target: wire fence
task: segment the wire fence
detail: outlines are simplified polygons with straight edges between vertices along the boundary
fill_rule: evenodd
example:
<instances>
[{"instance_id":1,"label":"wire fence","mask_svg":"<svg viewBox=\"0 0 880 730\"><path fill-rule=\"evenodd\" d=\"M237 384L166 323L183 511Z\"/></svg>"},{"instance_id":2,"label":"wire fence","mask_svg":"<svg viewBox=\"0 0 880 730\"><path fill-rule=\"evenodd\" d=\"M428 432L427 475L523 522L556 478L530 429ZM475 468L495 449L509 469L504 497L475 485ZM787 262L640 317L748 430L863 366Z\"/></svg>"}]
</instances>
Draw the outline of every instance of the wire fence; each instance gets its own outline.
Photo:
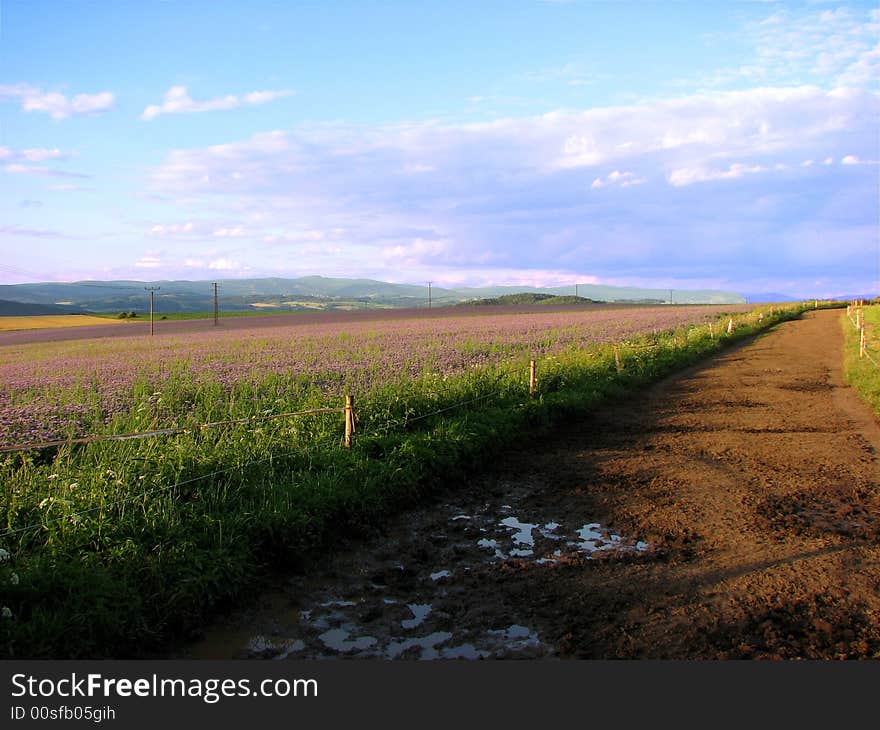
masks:
<instances>
[{"instance_id":1,"label":"wire fence","mask_svg":"<svg viewBox=\"0 0 880 730\"><path fill-rule=\"evenodd\" d=\"M212 422L197 425L153 430L136 433L97 435L0 447L0 453L32 450L109 441L121 441L190 433L226 426L254 424L265 421L325 414L344 414L345 446L351 448L358 420L353 398L347 394L344 407L327 407ZM98 505L21 527L0 532L0 540L65 521L76 520L85 516L121 505L135 502L160 493L169 492L194 483L212 479L228 473L275 460L282 461L301 452L293 450L216 470L167 485L159 486ZM418 415L405 415L374 428L367 435L380 436L442 414L510 393L510 389L497 388L498 384L507 376L524 374L523 364L503 364L488 392ZM611 345L615 367L619 375L625 370L627 357L635 352L656 350L665 346L658 343L641 345L633 343L621 342ZM712 339L733 335L737 326L753 320L751 313L729 318L727 325L716 332L712 323L705 325ZM528 391L522 394L532 398L540 395L539 376L536 359L532 358L528 365ZM375 400L365 402L374 405L381 401ZM687 343L689 331L682 339Z\"/></svg>"},{"instance_id":2,"label":"wire fence","mask_svg":"<svg viewBox=\"0 0 880 730\"><path fill-rule=\"evenodd\" d=\"M0 453L6 453L109 441L123 441L190 433L219 427L252 424L264 421L323 414L344 414L349 406L326 407L211 422L121 434L101 434L0 446ZM536 395L536 359L532 357L526 369L525 361L496 364L494 368L498 375L493 384L497 384L503 377L529 374L529 385L530 395ZM661 343L637 344L626 340L610 344L618 373L623 371L623 360L621 354L655 350L668 346ZM691 332L705 327L712 338L732 335L739 321L753 318L753 312L728 318L726 327L722 326L716 330L712 323L691 328L682 336L685 345ZM493 392L442 408L433 412L413 417L407 416L396 422L402 426L497 395L500 391ZM441 397L455 390L454 386L437 390L423 391L419 394ZM381 397L363 401L361 405L373 406L386 402ZM679 335L673 335L674 344L679 344ZM763 312L759 316L763 321Z\"/></svg>"},{"instance_id":3,"label":"wire fence","mask_svg":"<svg viewBox=\"0 0 880 730\"><path fill-rule=\"evenodd\" d=\"M875 367L880 369L880 362L875 358L880 358L880 352L876 352L872 353L872 349L877 341L877 337L872 326L865 321L864 308L864 301L850 303L847 308L847 316L850 322L859 333L859 358L867 360Z\"/></svg>"}]
</instances>

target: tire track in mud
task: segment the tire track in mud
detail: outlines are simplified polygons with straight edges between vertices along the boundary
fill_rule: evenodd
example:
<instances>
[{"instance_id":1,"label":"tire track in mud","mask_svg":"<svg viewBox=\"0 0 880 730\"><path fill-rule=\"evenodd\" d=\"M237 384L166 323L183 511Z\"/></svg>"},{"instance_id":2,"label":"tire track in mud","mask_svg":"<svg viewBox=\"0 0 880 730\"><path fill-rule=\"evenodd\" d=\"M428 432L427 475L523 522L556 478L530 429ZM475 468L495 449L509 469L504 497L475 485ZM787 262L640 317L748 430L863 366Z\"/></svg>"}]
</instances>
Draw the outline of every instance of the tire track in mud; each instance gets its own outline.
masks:
<instances>
[{"instance_id":1,"label":"tire track in mud","mask_svg":"<svg viewBox=\"0 0 880 730\"><path fill-rule=\"evenodd\" d=\"M352 541L243 610L228 615L176 656L294 658L875 658L880 656L880 432L877 420L844 383L841 368L842 334L837 310L808 313L615 404L607 406L511 452L490 470L425 506L394 517L379 535Z\"/></svg>"}]
</instances>

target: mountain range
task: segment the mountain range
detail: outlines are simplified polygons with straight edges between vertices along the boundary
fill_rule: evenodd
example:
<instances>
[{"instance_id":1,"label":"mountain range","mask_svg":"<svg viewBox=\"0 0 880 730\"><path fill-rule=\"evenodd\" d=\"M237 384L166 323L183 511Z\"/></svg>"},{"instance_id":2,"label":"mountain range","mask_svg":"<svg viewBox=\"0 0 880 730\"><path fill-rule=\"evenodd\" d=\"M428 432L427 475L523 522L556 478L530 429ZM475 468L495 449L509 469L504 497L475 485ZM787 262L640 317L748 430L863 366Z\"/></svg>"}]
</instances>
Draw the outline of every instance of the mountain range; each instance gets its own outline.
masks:
<instances>
[{"instance_id":1,"label":"mountain range","mask_svg":"<svg viewBox=\"0 0 880 730\"><path fill-rule=\"evenodd\" d=\"M294 279L265 278L217 280L219 306L223 311L363 308L421 307L428 305L428 286L392 283L366 279L351 279L311 276ZM162 312L200 312L213 310L214 283L207 281L144 281L120 280L0 285L0 301L57 308L70 312L90 312L147 311L149 306L148 288L153 288L155 310ZM683 304L714 304L743 303L747 300L737 293L712 290L673 290L579 284L577 295L596 301L611 302L668 303ZM471 288L430 287L431 306L442 306L518 293L541 293L559 295L575 295L574 285L561 287L500 286Z\"/></svg>"}]
</instances>

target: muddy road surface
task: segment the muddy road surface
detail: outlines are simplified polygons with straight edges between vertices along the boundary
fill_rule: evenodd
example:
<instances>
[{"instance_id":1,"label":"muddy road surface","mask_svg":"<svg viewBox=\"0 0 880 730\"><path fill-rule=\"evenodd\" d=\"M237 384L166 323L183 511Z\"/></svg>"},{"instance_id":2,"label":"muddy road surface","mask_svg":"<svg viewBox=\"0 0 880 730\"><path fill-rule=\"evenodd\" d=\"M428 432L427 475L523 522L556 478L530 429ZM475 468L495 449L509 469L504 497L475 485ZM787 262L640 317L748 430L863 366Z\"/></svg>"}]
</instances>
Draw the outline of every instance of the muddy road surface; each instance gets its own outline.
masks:
<instances>
[{"instance_id":1,"label":"muddy road surface","mask_svg":"<svg viewBox=\"0 0 880 730\"><path fill-rule=\"evenodd\" d=\"M842 332L838 310L809 313L616 404L590 414L506 455L485 473L415 510L394 516L379 534L344 545L303 573L286 577L276 589L205 630L204 638L174 654L178 657L203 658L565 659L570 658L880 658L880 428L875 417L843 382L841 364Z\"/></svg>"}]
</instances>

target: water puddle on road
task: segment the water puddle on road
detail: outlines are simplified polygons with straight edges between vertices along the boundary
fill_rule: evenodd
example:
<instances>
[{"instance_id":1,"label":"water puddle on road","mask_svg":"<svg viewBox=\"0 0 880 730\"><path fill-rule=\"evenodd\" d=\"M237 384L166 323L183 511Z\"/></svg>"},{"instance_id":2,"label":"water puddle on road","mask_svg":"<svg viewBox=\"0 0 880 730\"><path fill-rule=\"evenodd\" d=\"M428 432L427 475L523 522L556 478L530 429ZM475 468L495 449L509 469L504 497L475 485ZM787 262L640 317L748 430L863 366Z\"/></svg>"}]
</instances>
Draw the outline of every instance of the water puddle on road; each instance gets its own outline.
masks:
<instances>
[{"instance_id":1,"label":"water puddle on road","mask_svg":"<svg viewBox=\"0 0 880 730\"><path fill-rule=\"evenodd\" d=\"M214 629L184 656L205 658L469 660L554 657L555 651L539 634L530 613L499 600L493 586L504 580L517 580L517 571L564 569L563 561L577 569L578 560L609 559L648 551L647 543L616 534L598 523L547 514L538 519L517 504L449 504L428 516L412 520L392 534L330 559L322 574L292 577L282 593L276 593L269 607L233 620L234 629Z\"/></svg>"}]
</instances>

